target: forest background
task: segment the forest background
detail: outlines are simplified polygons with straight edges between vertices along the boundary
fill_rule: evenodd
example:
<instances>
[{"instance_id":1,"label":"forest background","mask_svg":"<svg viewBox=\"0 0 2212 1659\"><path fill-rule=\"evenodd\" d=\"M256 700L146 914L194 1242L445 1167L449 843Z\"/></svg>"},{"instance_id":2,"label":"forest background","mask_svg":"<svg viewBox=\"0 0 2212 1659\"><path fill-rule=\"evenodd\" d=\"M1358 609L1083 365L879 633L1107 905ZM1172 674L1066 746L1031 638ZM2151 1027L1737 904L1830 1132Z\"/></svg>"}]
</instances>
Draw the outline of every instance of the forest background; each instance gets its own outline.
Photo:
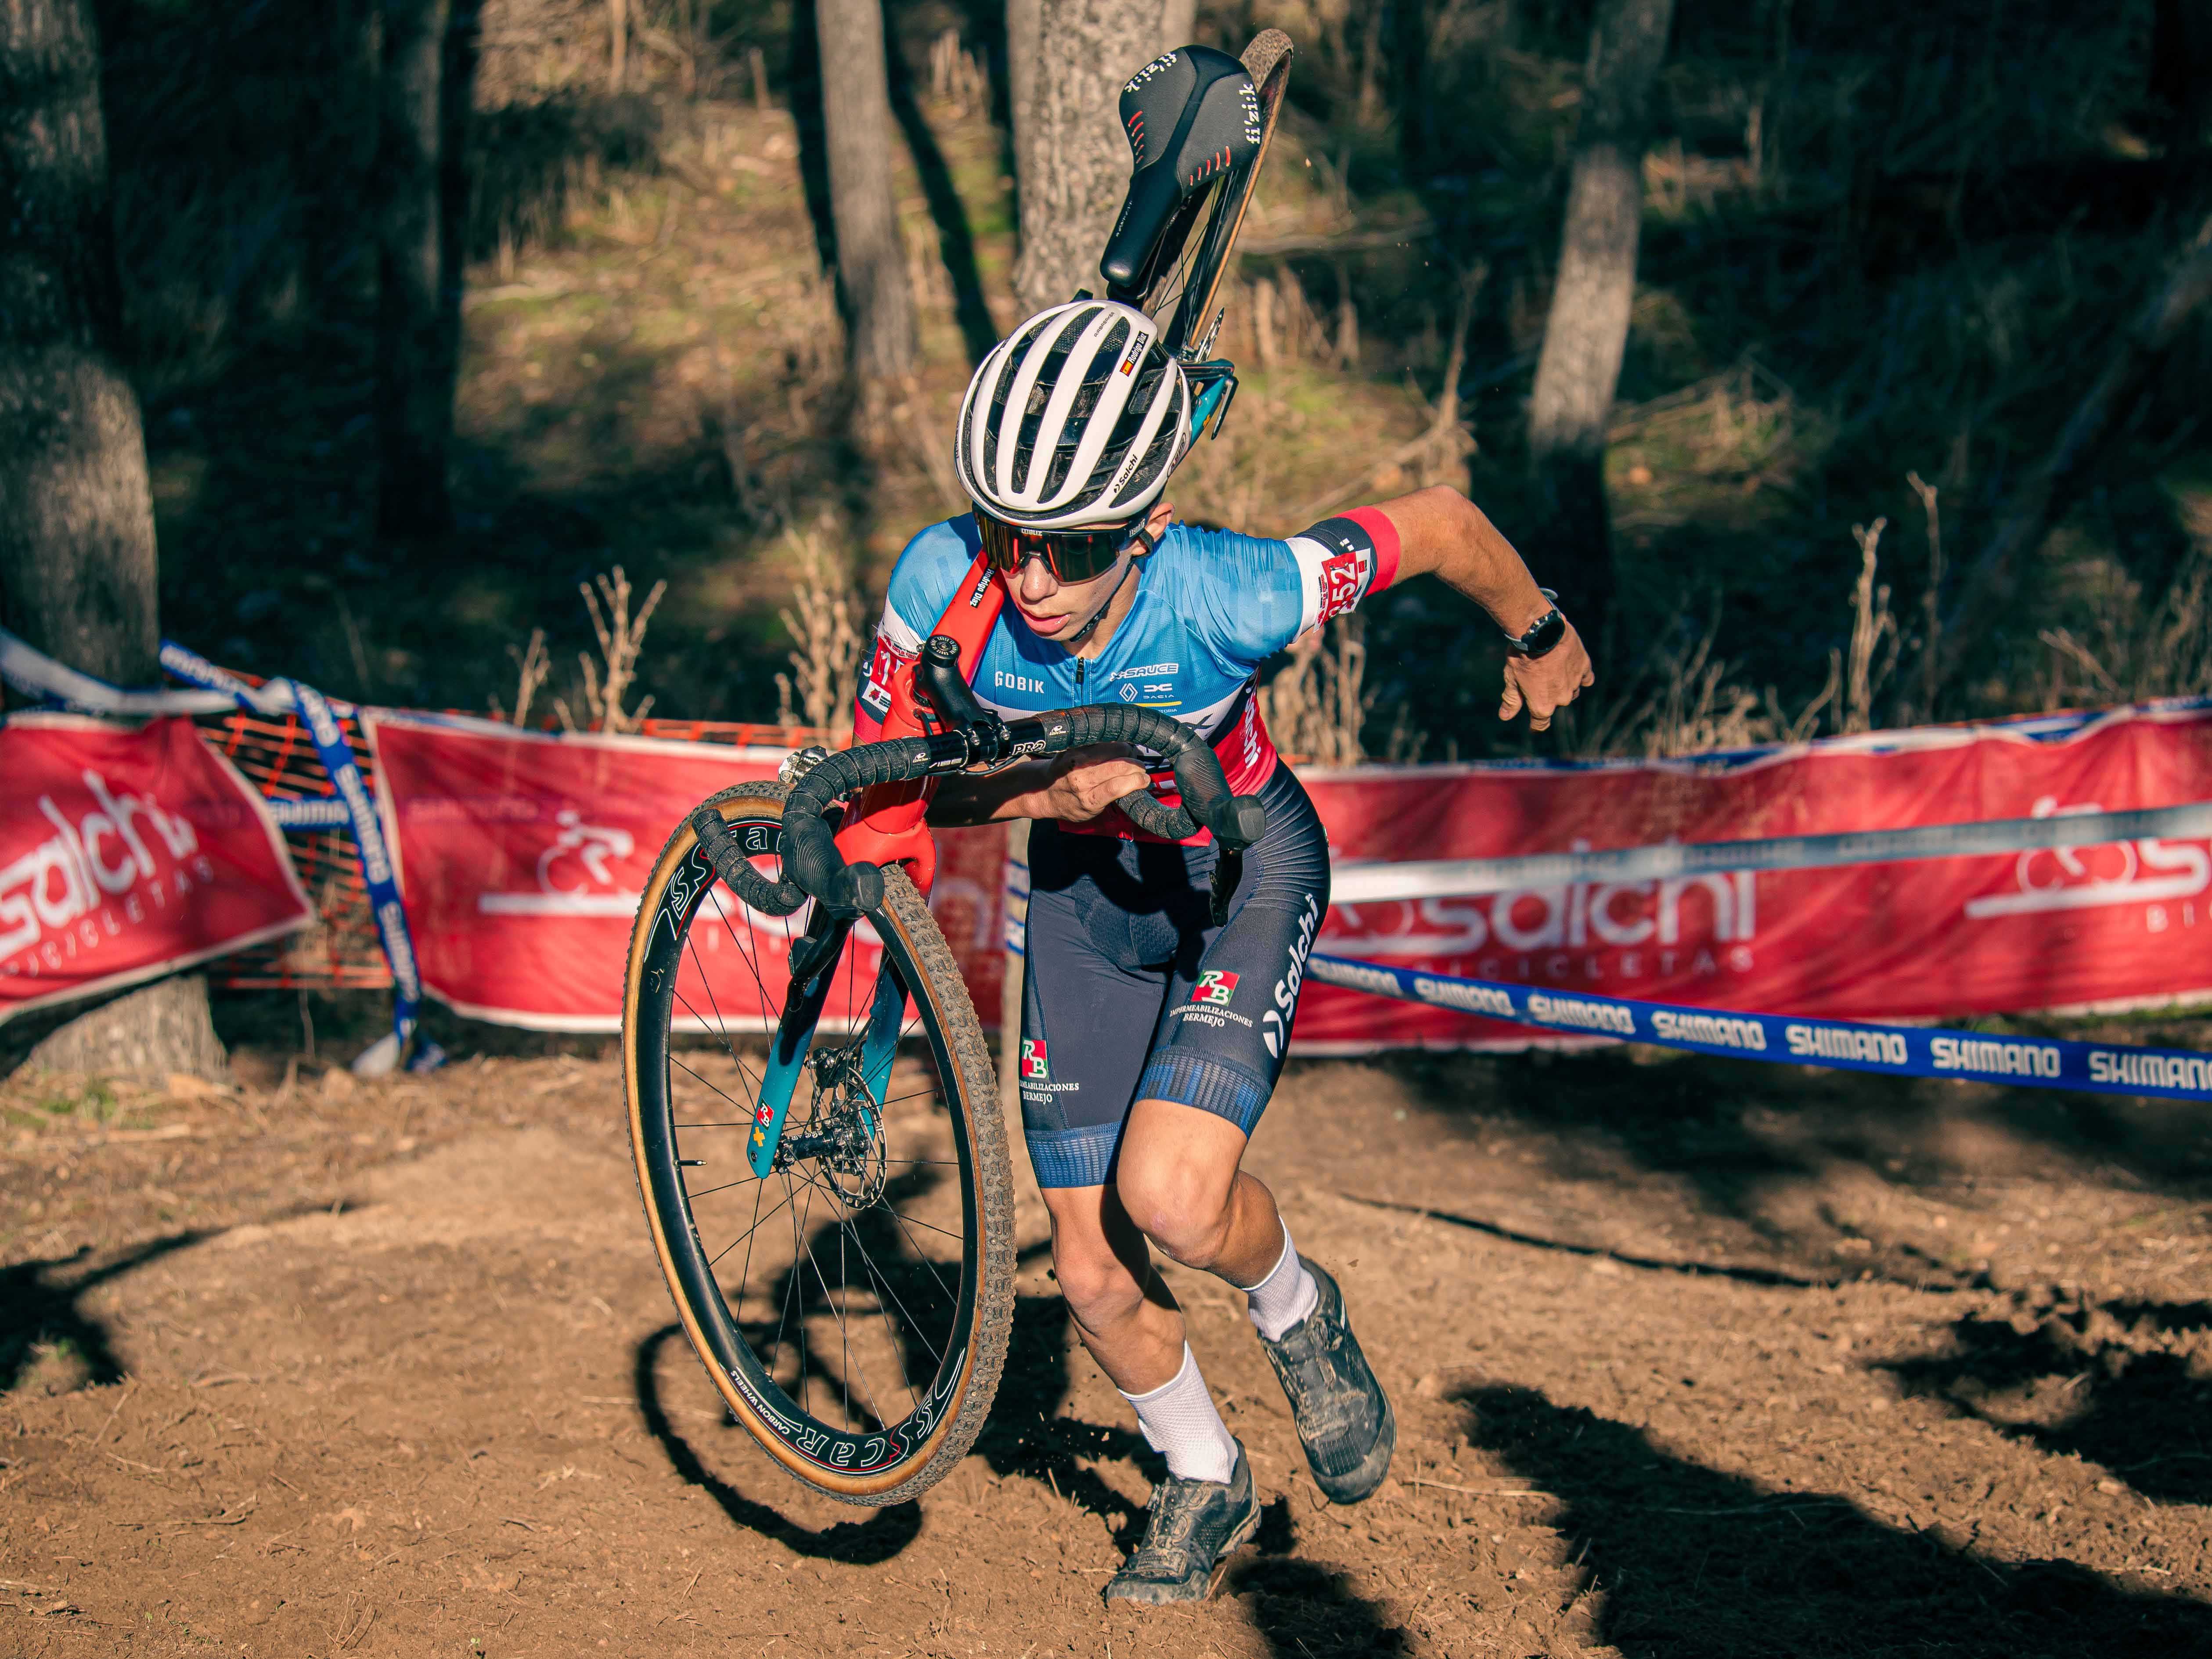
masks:
<instances>
[{"instance_id":1,"label":"forest background","mask_svg":"<svg viewBox=\"0 0 2212 1659\"><path fill-rule=\"evenodd\" d=\"M162 630L223 662L368 702L514 712L518 659L542 629L551 673L530 715L585 708L580 655L593 643L578 585L617 564L640 594L666 580L637 680L663 715L821 719L865 632L907 537L959 508L948 430L975 350L1013 322L1017 223L1004 9L981 0L886 4L900 223L922 349L911 379L857 388L847 373L822 118L824 70L808 0L489 0L475 79L450 531L379 533L375 420L377 8L361 0L113 0L99 7L129 362L143 398L158 524ZM2207 9L2179 0L2085 9L2050 0L1682 0L1640 131L1643 231L1626 349L1601 463L1617 589L1595 702L1555 739L1569 751L1650 752L2212 689L2212 327L2190 310L2147 351L2136 319L2205 256ZM1198 6L1197 38L1232 49L1270 23L1298 41L1289 108L1248 235L1223 345L1247 377L1222 438L1199 449L1174 492L1185 517L1268 534L1430 481L1465 486L1547 576L1547 520L1528 460L1528 403L1545 337L1595 19L1589 0L1251 0ZM1552 747L1494 721L1496 632L1469 607L1416 582L1289 667L1273 699L1289 746L1329 758L1443 759ZM2043 509L2036 482L2094 388L2120 372L2124 396ZM2025 512L2028 542L1998 584L1984 559ZM803 672L778 690L797 633Z\"/></svg>"}]
</instances>

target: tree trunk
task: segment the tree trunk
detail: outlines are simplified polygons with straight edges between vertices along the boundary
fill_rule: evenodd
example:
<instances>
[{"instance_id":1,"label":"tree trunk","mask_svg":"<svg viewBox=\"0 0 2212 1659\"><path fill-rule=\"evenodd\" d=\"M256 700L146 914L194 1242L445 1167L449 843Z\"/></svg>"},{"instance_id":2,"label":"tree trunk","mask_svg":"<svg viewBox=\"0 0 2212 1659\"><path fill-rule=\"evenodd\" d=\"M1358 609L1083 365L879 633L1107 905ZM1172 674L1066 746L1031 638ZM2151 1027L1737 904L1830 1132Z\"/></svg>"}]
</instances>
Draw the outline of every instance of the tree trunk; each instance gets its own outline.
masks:
<instances>
[{"instance_id":1,"label":"tree trunk","mask_svg":"<svg viewBox=\"0 0 2212 1659\"><path fill-rule=\"evenodd\" d=\"M917 352L915 313L897 221L892 168L896 139L889 94L881 0L816 0L815 13L823 73L821 88L839 283L847 314L849 368L864 391L870 393L912 373Z\"/></svg>"},{"instance_id":2,"label":"tree trunk","mask_svg":"<svg viewBox=\"0 0 2212 1659\"><path fill-rule=\"evenodd\" d=\"M120 306L100 87L100 50L89 0L8 0L0 5L0 221L9 227L0 270L0 623L65 664L122 684L148 684L158 677L155 526L139 404L122 363ZM32 1052L40 1063L71 1069L219 1073L224 1056L209 1021L204 979L173 979L131 994L71 1021ZM129 1065L111 1064L127 1048Z\"/></svg>"},{"instance_id":3,"label":"tree trunk","mask_svg":"<svg viewBox=\"0 0 2212 1659\"><path fill-rule=\"evenodd\" d=\"M481 0L384 0L381 69L379 85L379 295L375 409L380 453L379 533L393 538L441 535L453 526L448 480L454 387L458 372L467 200L465 147L477 53Z\"/></svg>"},{"instance_id":4,"label":"tree trunk","mask_svg":"<svg viewBox=\"0 0 2212 1659\"><path fill-rule=\"evenodd\" d=\"M1020 211L1020 249L1013 279L1024 315L1070 300L1079 289L1103 292L1097 267L1127 185L1133 162L1116 112L1121 88L1131 76L1161 52L1188 44L1194 29L1194 0L1007 0L1008 53Z\"/></svg>"},{"instance_id":5,"label":"tree trunk","mask_svg":"<svg viewBox=\"0 0 2212 1659\"><path fill-rule=\"evenodd\" d=\"M1673 0L1601 0L1593 30L1557 277L1534 390L1529 427L1529 459L1547 523L1533 550L1586 639L1601 642L1613 592L1609 526L1601 476L1606 428L1620 375L1633 299L1641 207L1641 169L1650 88L1664 55Z\"/></svg>"},{"instance_id":6,"label":"tree trunk","mask_svg":"<svg viewBox=\"0 0 2212 1659\"><path fill-rule=\"evenodd\" d=\"M206 979L198 974L171 977L121 996L70 1021L32 1048L25 1062L32 1069L110 1076L130 1075L158 1079L174 1073L221 1080L227 1073L228 1056L212 1026Z\"/></svg>"},{"instance_id":7,"label":"tree trunk","mask_svg":"<svg viewBox=\"0 0 2212 1659\"><path fill-rule=\"evenodd\" d=\"M625 89L627 51L629 31L626 0L607 0L611 46L608 90L611 95L618 94Z\"/></svg>"},{"instance_id":8,"label":"tree trunk","mask_svg":"<svg viewBox=\"0 0 2212 1659\"><path fill-rule=\"evenodd\" d=\"M2137 404L2191 317L2212 297L2212 218L2208 218L2113 347L2102 371L2074 411L2051 451L2014 490L1990 544L1968 572L1954 612L1948 623L1938 671L1939 681L1954 673L1991 620L2005 613L2017 587L2020 566L2075 498L2092 466Z\"/></svg>"}]
</instances>

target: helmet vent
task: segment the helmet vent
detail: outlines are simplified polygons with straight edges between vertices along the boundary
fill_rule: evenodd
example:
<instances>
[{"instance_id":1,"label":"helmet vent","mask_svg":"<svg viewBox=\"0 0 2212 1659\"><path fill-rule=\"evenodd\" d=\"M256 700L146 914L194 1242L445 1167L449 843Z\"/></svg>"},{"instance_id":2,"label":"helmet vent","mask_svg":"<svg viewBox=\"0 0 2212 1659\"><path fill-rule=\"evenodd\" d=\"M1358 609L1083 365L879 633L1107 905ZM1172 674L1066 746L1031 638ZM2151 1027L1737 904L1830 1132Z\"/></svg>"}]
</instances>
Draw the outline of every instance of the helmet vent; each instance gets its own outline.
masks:
<instances>
[{"instance_id":1,"label":"helmet vent","mask_svg":"<svg viewBox=\"0 0 2212 1659\"><path fill-rule=\"evenodd\" d=\"M1042 313L1019 327L986 359L963 406L963 428L955 451L963 484L982 508L1036 529L1084 526L1110 514L1120 517L1156 498L1182 454L1191 406L1191 391L1178 365L1159 343L1158 325L1133 307L1110 301L1081 301Z\"/></svg>"}]
</instances>

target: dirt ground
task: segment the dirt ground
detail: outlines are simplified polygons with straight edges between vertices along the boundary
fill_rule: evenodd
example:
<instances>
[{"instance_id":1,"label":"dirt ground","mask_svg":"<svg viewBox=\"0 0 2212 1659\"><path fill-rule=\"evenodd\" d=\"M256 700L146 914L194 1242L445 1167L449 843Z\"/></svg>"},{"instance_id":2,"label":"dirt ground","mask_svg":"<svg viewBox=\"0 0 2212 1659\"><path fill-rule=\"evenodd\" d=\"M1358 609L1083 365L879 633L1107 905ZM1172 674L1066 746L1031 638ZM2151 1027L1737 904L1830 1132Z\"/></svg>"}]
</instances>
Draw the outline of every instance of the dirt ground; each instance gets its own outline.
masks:
<instances>
[{"instance_id":1,"label":"dirt ground","mask_svg":"<svg viewBox=\"0 0 2212 1659\"><path fill-rule=\"evenodd\" d=\"M638 1212L611 1060L478 1057L428 1078L356 1084L244 1056L238 1092L175 1100L20 1078L0 1091L0 1654L1103 1654L1322 1659L1328 1655L2062 1656L2212 1652L2212 1125L2185 1109L1612 1051L1585 1055L1295 1065L1259 1131L1249 1164L1278 1191L1303 1249L1334 1267L1402 1425L1394 1479L1356 1510L1322 1502L1236 1295L1175 1272L1197 1347L1267 1495L1267 1523L1211 1605L1143 1614L1103 1610L1097 1590L1131 1540L1154 1465L1119 1399L1074 1345L1047 1271L1041 1208L1024 1172L1022 1297L1007 1379L978 1449L918 1504L870 1512L803 1492L732 1427L674 1325Z\"/></svg>"}]
</instances>

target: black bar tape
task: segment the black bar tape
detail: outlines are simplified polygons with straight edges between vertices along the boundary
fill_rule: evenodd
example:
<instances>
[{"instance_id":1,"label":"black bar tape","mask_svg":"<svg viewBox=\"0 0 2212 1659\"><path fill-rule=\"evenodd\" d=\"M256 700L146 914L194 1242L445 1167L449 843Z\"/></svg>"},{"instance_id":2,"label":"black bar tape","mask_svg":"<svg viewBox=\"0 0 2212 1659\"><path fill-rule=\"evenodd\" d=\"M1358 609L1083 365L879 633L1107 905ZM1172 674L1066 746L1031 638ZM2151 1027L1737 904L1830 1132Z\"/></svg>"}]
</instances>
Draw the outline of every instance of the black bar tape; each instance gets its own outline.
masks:
<instances>
[{"instance_id":1,"label":"black bar tape","mask_svg":"<svg viewBox=\"0 0 2212 1659\"><path fill-rule=\"evenodd\" d=\"M948 758L945 747L962 740L954 733L872 743L828 756L805 775L787 795L781 830L785 882L769 884L746 861L717 813L704 806L693 815L693 826L720 877L750 906L769 915L788 915L811 893L842 915L872 910L883 902L882 872L874 865L848 865L822 815L842 797L873 785L910 781L931 775ZM1227 851L1238 851L1260 839L1265 830L1266 814L1258 797L1231 795L1215 752L1188 727L1152 709L1094 705L1048 714L1012 728L1018 746L1032 740L1031 729L1041 733L1046 755L1095 744L1127 743L1161 754L1173 770L1186 806L1170 809L1141 790L1116 803L1140 830L1177 842L1206 826Z\"/></svg>"},{"instance_id":2,"label":"black bar tape","mask_svg":"<svg viewBox=\"0 0 2212 1659\"><path fill-rule=\"evenodd\" d=\"M876 784L907 781L929 775L934 757L927 738L908 738L863 745L832 754L815 766L792 789L786 801L783 825L783 858L791 879L838 912L848 914L876 908L882 902L883 887L881 872L872 865L848 866L835 845L834 834L821 817L831 804L854 791Z\"/></svg>"},{"instance_id":3,"label":"black bar tape","mask_svg":"<svg viewBox=\"0 0 2212 1659\"><path fill-rule=\"evenodd\" d=\"M1203 823L1225 848L1241 848L1257 841L1265 831L1265 811L1257 797L1231 795L1215 752L1188 727L1154 710L1133 707L1092 705L1068 711L1073 727L1071 747L1099 743L1132 743L1159 753L1171 767L1186 805L1182 809L1168 809L1144 792L1136 792L1115 803L1139 829L1169 840L1185 840Z\"/></svg>"},{"instance_id":4,"label":"black bar tape","mask_svg":"<svg viewBox=\"0 0 2212 1659\"><path fill-rule=\"evenodd\" d=\"M805 902L806 893L791 880L771 884L748 860L718 810L711 805L701 805L689 818L701 846L719 878L750 908L766 915L780 916L793 913Z\"/></svg>"}]
</instances>

